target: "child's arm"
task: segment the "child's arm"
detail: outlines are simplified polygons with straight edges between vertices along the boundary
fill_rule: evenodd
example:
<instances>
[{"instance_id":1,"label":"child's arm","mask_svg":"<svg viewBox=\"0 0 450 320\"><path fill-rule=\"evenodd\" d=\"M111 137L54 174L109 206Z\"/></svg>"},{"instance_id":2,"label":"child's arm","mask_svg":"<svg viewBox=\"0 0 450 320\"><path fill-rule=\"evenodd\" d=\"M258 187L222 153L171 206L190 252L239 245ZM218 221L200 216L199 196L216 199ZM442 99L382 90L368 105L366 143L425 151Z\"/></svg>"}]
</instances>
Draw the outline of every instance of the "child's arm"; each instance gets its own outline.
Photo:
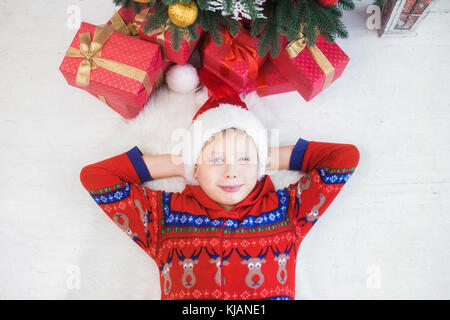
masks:
<instances>
[{"instance_id":1,"label":"child's arm","mask_svg":"<svg viewBox=\"0 0 450 320\"><path fill-rule=\"evenodd\" d=\"M167 176L175 176L183 172L179 164L171 163L169 155L144 156L137 146L121 154L96 163L85 166L81 171L80 176L81 183L104 212L133 240L153 258L157 253L160 231L160 201L162 192L139 186L144 182Z\"/></svg>"},{"instance_id":2,"label":"child's arm","mask_svg":"<svg viewBox=\"0 0 450 320\"><path fill-rule=\"evenodd\" d=\"M299 170L307 174L286 189L290 196L290 210L292 222L295 228L295 232L301 239L308 233L311 228L322 215L354 172L359 162L359 152L356 146L349 144L332 143L309 141L303 139L299 139L295 146L286 146L275 149L271 149L272 158L278 156L279 165L274 167L268 164L268 168L275 169L280 169ZM277 162L272 159L272 162Z\"/></svg>"},{"instance_id":3,"label":"child's arm","mask_svg":"<svg viewBox=\"0 0 450 320\"><path fill-rule=\"evenodd\" d=\"M160 155L143 155L142 157L147 167L150 168L152 178L154 179L172 177L184 177L184 166L180 155L164 154Z\"/></svg>"},{"instance_id":4,"label":"child's arm","mask_svg":"<svg viewBox=\"0 0 450 320\"><path fill-rule=\"evenodd\" d=\"M291 156L293 150L296 145L292 145L288 146L272 147L268 149L268 157L266 166L266 170L269 171L284 170L288 170Z\"/></svg>"}]
</instances>

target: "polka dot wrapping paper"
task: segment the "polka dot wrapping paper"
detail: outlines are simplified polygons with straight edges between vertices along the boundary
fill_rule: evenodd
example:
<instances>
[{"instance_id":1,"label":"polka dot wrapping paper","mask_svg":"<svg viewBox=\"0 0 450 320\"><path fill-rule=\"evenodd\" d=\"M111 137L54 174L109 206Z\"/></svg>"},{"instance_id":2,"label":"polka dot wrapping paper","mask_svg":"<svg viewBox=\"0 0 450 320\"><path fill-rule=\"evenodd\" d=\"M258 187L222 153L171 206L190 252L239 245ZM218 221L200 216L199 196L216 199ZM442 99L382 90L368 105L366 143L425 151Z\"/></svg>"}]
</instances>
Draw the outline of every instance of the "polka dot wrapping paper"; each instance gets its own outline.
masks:
<instances>
[{"instance_id":1,"label":"polka dot wrapping paper","mask_svg":"<svg viewBox=\"0 0 450 320\"><path fill-rule=\"evenodd\" d=\"M327 76L319 64L314 56L314 51L320 51L323 58L328 60L328 64L331 64L334 70L329 79L330 83L335 81L343 72L349 60L349 58L337 44L327 42L320 34L316 42L316 47L311 50L308 46L302 50L292 59L286 50L282 49L278 57L274 58L270 57L271 61L277 69L296 89L303 97L307 102L318 94L323 91ZM282 37L282 45L284 49L289 43L288 38Z\"/></svg>"},{"instance_id":2,"label":"polka dot wrapping paper","mask_svg":"<svg viewBox=\"0 0 450 320\"><path fill-rule=\"evenodd\" d=\"M256 54L258 38L250 36L247 30L241 30L234 41L230 44L225 41L222 45L216 45L209 35L205 35L204 42L201 49L202 62L204 67L215 74L232 87L239 92L245 91L250 83L257 78L257 73L254 79L251 78L250 69L250 65L246 59L240 59L238 58L233 62L226 63L231 67L227 67L224 62L226 56L237 56L244 51L237 47L239 43L244 45L250 49L245 51L255 51ZM256 59L253 59L257 65L256 71L263 65L268 56L260 57L256 55Z\"/></svg>"},{"instance_id":3,"label":"polka dot wrapping paper","mask_svg":"<svg viewBox=\"0 0 450 320\"><path fill-rule=\"evenodd\" d=\"M80 57L73 57L65 56L60 66L60 70L69 84L87 91L100 99L124 117L128 119L136 115L139 110L143 108L151 95L163 77L162 64L162 56L158 45L133 37L119 33L113 32L103 45L101 49L100 57L106 59L118 62L139 71L142 70L146 73L146 81L140 81L101 67L95 67L90 69L89 84L86 86L77 85L76 79L80 64L88 59ZM95 25L83 22L74 39L70 47L80 50L80 39L79 35L85 33L90 33L90 38L94 40Z\"/></svg>"},{"instance_id":4,"label":"polka dot wrapping paper","mask_svg":"<svg viewBox=\"0 0 450 320\"><path fill-rule=\"evenodd\" d=\"M141 37L143 21L142 19L146 19L147 16L152 13L153 9L149 8L148 12L146 17L142 18L142 13L140 18L142 21L138 19L136 19L136 14L132 8L127 8L121 7L118 12L121 16L124 22L127 24L132 23L137 21L141 23L140 24L138 31L138 37L143 40L149 41L148 36L147 38ZM173 62L167 59L164 59L164 55L163 57L162 68L164 73L172 64L173 66ZM154 41L150 41L150 42L156 43ZM185 59L184 56L183 59ZM197 43L196 41L195 44Z\"/></svg>"}]
</instances>

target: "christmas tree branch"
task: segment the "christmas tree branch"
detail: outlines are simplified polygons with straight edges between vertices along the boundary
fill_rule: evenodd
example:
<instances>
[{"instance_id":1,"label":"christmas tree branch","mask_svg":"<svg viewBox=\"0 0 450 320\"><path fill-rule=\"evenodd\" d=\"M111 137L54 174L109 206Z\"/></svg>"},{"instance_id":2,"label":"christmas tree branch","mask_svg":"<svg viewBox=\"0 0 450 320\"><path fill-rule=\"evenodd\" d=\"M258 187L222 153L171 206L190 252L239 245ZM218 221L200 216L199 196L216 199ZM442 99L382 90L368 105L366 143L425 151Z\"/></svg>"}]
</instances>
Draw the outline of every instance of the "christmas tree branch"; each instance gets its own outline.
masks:
<instances>
[{"instance_id":1,"label":"christmas tree branch","mask_svg":"<svg viewBox=\"0 0 450 320\"><path fill-rule=\"evenodd\" d=\"M173 42L171 47L178 48L178 42L182 37L182 33L188 33L194 40L197 34L195 24L199 24L205 32L209 33L213 41L219 46L223 41L221 26L229 30L232 35L236 34L242 26L239 20L246 19L250 22L250 35L259 37L258 44L258 55L263 56L270 52L271 56L277 56L281 49L281 37L286 36L291 42L302 34L310 46L314 45L319 34L332 43L337 37L342 38L348 37L348 32L342 20L343 10L354 10L354 0L340 0L334 5L326 6L321 4L316 0L194 0L198 8L198 16L193 25L186 28L177 27L171 22L170 27ZM168 19L168 6L180 3L190 3L192 0L153 0L146 6L152 6L155 10L148 18L144 31L148 32L164 25ZM140 3L136 3L132 0L112 0L117 5L128 7L133 6L137 12ZM374 0L382 4L385 0Z\"/></svg>"}]
</instances>

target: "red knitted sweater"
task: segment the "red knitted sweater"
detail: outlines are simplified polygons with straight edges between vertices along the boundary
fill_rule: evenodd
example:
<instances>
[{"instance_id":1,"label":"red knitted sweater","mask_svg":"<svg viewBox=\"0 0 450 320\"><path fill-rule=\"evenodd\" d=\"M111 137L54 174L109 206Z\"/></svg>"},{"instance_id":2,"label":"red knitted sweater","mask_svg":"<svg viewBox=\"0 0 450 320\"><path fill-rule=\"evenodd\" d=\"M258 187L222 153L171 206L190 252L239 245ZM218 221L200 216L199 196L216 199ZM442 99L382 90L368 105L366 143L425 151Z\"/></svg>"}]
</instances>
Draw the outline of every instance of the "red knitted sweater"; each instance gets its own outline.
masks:
<instances>
[{"instance_id":1,"label":"red knitted sweater","mask_svg":"<svg viewBox=\"0 0 450 320\"><path fill-rule=\"evenodd\" d=\"M151 168L147 168L138 147L111 158L84 167L81 171L80 178L83 185L103 211L158 264L160 272L161 299L294 299L296 259L300 243L312 227L322 215L353 173L359 161L359 151L354 145L308 141L299 139L293 150L290 161L290 170L299 170L306 174L300 180L283 189L276 190L269 176L265 176L248 196L230 211L226 211L206 195L199 186L187 185L181 193L166 192L141 186L145 182L151 180Z\"/></svg>"}]
</instances>

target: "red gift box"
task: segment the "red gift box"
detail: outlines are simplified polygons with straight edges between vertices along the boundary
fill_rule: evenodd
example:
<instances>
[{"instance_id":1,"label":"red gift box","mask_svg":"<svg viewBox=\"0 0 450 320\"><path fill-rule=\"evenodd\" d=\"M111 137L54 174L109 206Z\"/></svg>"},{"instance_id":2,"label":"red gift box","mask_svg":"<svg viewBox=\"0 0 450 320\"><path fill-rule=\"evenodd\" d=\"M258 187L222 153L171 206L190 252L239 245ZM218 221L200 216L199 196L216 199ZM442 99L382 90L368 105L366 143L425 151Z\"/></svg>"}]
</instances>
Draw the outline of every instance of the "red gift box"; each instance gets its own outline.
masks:
<instances>
[{"instance_id":1,"label":"red gift box","mask_svg":"<svg viewBox=\"0 0 450 320\"><path fill-rule=\"evenodd\" d=\"M201 51L203 66L216 75L239 92L245 91L249 84L257 79L259 69L267 59L267 55L263 57L259 57L257 53L257 47L258 37L252 37L248 31L242 29L238 34L233 37L227 30L223 30L223 45L216 45L209 35L206 35Z\"/></svg>"},{"instance_id":2,"label":"red gift box","mask_svg":"<svg viewBox=\"0 0 450 320\"><path fill-rule=\"evenodd\" d=\"M147 7L143 9L137 15L132 8L127 8L121 7L106 24L112 24L113 28L114 26L115 31L132 36L140 37L140 29L146 18L152 11L152 9ZM164 73L173 63L163 57L162 67ZM142 40L148 40L147 38Z\"/></svg>"},{"instance_id":3,"label":"red gift box","mask_svg":"<svg viewBox=\"0 0 450 320\"><path fill-rule=\"evenodd\" d=\"M144 107L157 84L161 82L163 76L162 65L162 58L159 46L139 39L115 32L111 26L101 27L83 22L80 27L60 66L60 70L69 84L88 91L97 97L103 97L110 106L123 116L128 119L134 116L133 112L124 114L122 106L126 106L140 110Z\"/></svg>"},{"instance_id":4,"label":"red gift box","mask_svg":"<svg viewBox=\"0 0 450 320\"><path fill-rule=\"evenodd\" d=\"M105 99L107 98L101 95L98 95L88 91L88 92L107 105L113 109L118 113L124 117L126 119L131 119L135 117L140 111L141 109L136 108L132 106L125 104L121 101L115 101L115 100L111 98Z\"/></svg>"},{"instance_id":5,"label":"red gift box","mask_svg":"<svg viewBox=\"0 0 450 320\"><path fill-rule=\"evenodd\" d=\"M134 10L130 7L131 8L125 8L123 7L118 10L119 11L114 13L113 17L106 24L112 24L116 32L122 33L127 35L139 37L139 30L141 25L145 20L149 12L149 8L145 8L141 10L139 14L136 14Z\"/></svg>"},{"instance_id":6,"label":"red gift box","mask_svg":"<svg viewBox=\"0 0 450 320\"><path fill-rule=\"evenodd\" d=\"M270 60L267 60L259 70L258 73L258 77L256 81L252 81L245 90L237 91L239 93L248 93L256 90L259 96L265 96L284 93L294 91L296 90L294 86L280 74Z\"/></svg>"},{"instance_id":7,"label":"red gift box","mask_svg":"<svg viewBox=\"0 0 450 320\"><path fill-rule=\"evenodd\" d=\"M304 98L307 102L328 86L340 76L344 70L349 60L349 58L336 43L329 43L323 37L319 35L315 46L310 47L306 45L306 41L301 37L295 41L289 42L286 37L282 37L282 50L277 58L270 57L271 61L278 70L296 89Z\"/></svg>"},{"instance_id":8,"label":"red gift box","mask_svg":"<svg viewBox=\"0 0 450 320\"><path fill-rule=\"evenodd\" d=\"M184 38L181 42L178 50L174 50L171 43L172 41L171 35L167 25L158 29L147 32L149 33L144 32L145 23L142 23L139 32L141 39L149 41L157 44L161 46L161 48L164 62L170 61L180 65L186 64L192 52L197 45L201 37L203 30L199 24L196 25L197 29L197 32L199 36L197 40L189 39L188 33L184 33Z\"/></svg>"}]
</instances>

